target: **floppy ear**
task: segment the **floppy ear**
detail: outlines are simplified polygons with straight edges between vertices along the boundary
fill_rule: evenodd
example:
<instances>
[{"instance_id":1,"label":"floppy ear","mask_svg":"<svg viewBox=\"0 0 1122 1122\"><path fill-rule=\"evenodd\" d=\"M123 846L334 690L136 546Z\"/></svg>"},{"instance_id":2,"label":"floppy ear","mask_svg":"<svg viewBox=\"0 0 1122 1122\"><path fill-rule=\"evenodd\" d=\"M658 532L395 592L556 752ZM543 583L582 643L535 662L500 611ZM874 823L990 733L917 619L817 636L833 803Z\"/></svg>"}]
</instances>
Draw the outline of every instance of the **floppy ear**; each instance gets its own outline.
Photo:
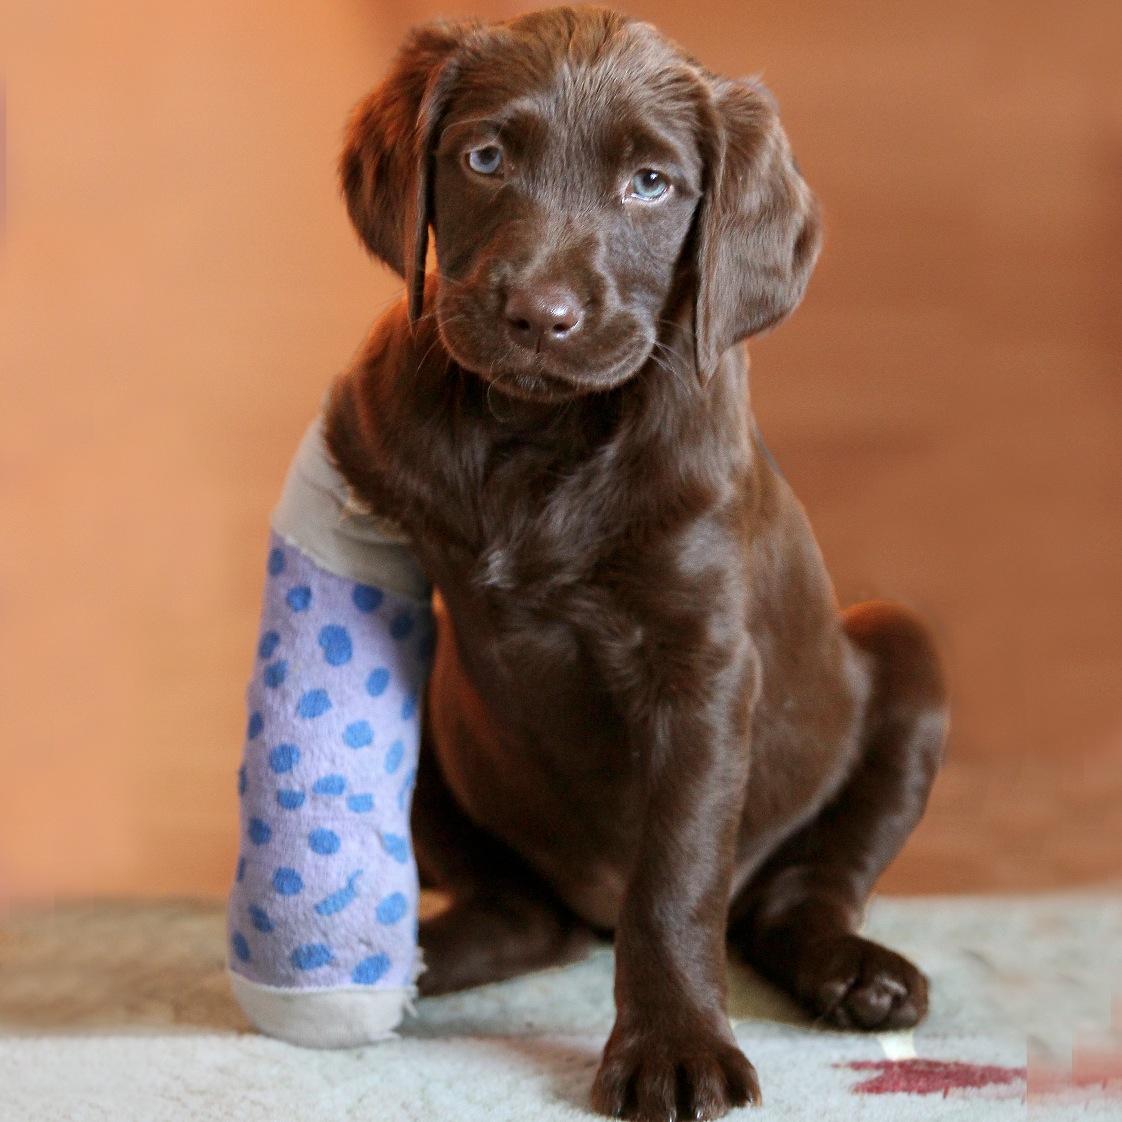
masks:
<instances>
[{"instance_id":1,"label":"floppy ear","mask_svg":"<svg viewBox=\"0 0 1122 1122\"><path fill-rule=\"evenodd\" d=\"M736 342L770 327L792 311L801 299L821 245L817 203L797 170L772 97L761 85L710 77L705 135L707 147L706 180L695 232L696 289L694 315L697 373L703 384L713 372L722 353Z\"/></svg>"},{"instance_id":2,"label":"floppy ear","mask_svg":"<svg viewBox=\"0 0 1122 1122\"><path fill-rule=\"evenodd\" d=\"M384 82L356 107L348 124L339 170L349 216L369 251L405 279L410 323L421 314L431 203L431 173L432 147L437 123L456 75L456 51L475 24L438 22L414 28L403 43Z\"/></svg>"}]
</instances>

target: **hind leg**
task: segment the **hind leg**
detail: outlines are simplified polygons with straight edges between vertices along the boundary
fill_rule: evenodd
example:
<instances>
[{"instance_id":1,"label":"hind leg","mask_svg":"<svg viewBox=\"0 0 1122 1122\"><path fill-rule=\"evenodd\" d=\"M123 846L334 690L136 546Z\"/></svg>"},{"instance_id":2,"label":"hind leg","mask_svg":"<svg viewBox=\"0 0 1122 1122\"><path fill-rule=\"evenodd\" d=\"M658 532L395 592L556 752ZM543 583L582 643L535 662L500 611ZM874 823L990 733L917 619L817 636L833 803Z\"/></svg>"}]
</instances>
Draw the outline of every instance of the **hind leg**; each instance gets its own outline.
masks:
<instances>
[{"instance_id":1,"label":"hind leg","mask_svg":"<svg viewBox=\"0 0 1122 1122\"><path fill-rule=\"evenodd\" d=\"M756 970L789 992L815 1016L842 1028L878 1029L911 1027L923 1017L927 1008L927 982L921 971L901 956L856 934L866 901L876 879L901 848L922 815L942 754L947 720L944 690L936 657L925 627L906 610L885 602L869 602L846 611L843 625L851 641L870 656L872 683L859 760L844 786L811 822L780 846L731 904L729 941Z\"/></svg>"}]
</instances>

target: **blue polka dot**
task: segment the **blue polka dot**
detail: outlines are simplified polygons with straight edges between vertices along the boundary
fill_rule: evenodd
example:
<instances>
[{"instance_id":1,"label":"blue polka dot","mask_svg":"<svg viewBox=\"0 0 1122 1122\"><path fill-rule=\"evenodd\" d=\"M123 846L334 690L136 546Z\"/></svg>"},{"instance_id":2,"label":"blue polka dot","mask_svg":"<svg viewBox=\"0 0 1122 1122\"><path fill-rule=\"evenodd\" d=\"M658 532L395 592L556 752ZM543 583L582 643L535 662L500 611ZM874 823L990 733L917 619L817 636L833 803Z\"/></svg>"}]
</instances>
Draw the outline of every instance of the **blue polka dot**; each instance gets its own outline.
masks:
<instances>
[{"instance_id":1,"label":"blue polka dot","mask_svg":"<svg viewBox=\"0 0 1122 1122\"><path fill-rule=\"evenodd\" d=\"M332 708L332 704L325 689L313 689L304 693L297 704L297 715L306 719L312 719L320 716Z\"/></svg>"},{"instance_id":2,"label":"blue polka dot","mask_svg":"<svg viewBox=\"0 0 1122 1122\"><path fill-rule=\"evenodd\" d=\"M243 857L239 857L236 873L236 881L240 883L243 881L246 869L246 859Z\"/></svg>"},{"instance_id":3,"label":"blue polka dot","mask_svg":"<svg viewBox=\"0 0 1122 1122\"><path fill-rule=\"evenodd\" d=\"M356 884L362 875L362 870L358 870L349 877L346 885L342 888L328 896L315 905L314 911L321 916L332 916L343 910L351 904L357 896Z\"/></svg>"},{"instance_id":4,"label":"blue polka dot","mask_svg":"<svg viewBox=\"0 0 1122 1122\"><path fill-rule=\"evenodd\" d=\"M364 747L372 743L373 739L373 733L370 723L364 720L360 720L348 725L344 731L343 736L344 743L350 748L357 749Z\"/></svg>"},{"instance_id":5,"label":"blue polka dot","mask_svg":"<svg viewBox=\"0 0 1122 1122\"><path fill-rule=\"evenodd\" d=\"M271 658L277 647L280 641L280 635L274 630L269 630L262 635L258 646L258 656L262 659L266 659Z\"/></svg>"},{"instance_id":6,"label":"blue polka dot","mask_svg":"<svg viewBox=\"0 0 1122 1122\"><path fill-rule=\"evenodd\" d=\"M281 867L276 870L273 877L273 885L276 892L283 896L291 896L299 894L304 888L303 880L297 871L289 867Z\"/></svg>"},{"instance_id":7,"label":"blue polka dot","mask_svg":"<svg viewBox=\"0 0 1122 1122\"><path fill-rule=\"evenodd\" d=\"M273 922L264 909L257 906L250 906L248 911L252 925L258 931L264 933L269 933L273 931L274 927Z\"/></svg>"},{"instance_id":8,"label":"blue polka dot","mask_svg":"<svg viewBox=\"0 0 1122 1122\"><path fill-rule=\"evenodd\" d=\"M322 795L335 796L343 794L346 788L346 778L336 772L319 778L313 786L313 791L317 794Z\"/></svg>"},{"instance_id":9,"label":"blue polka dot","mask_svg":"<svg viewBox=\"0 0 1122 1122\"><path fill-rule=\"evenodd\" d=\"M290 589L286 595L286 602L291 610L298 612L302 612L308 609L311 603L312 597L311 589L305 585L299 585Z\"/></svg>"},{"instance_id":10,"label":"blue polka dot","mask_svg":"<svg viewBox=\"0 0 1122 1122\"><path fill-rule=\"evenodd\" d=\"M391 622L390 627L391 636L398 641L405 639L413 630L414 622L412 615L407 612L401 612L396 615Z\"/></svg>"},{"instance_id":11,"label":"blue polka dot","mask_svg":"<svg viewBox=\"0 0 1122 1122\"><path fill-rule=\"evenodd\" d=\"M385 954L377 954L361 961L354 969L351 980L356 984L363 985L372 985L377 983L386 973L391 965L390 960Z\"/></svg>"},{"instance_id":12,"label":"blue polka dot","mask_svg":"<svg viewBox=\"0 0 1122 1122\"><path fill-rule=\"evenodd\" d=\"M338 851L341 843L339 837L334 831L324 828L317 828L308 835L308 843L313 852L326 856L330 856Z\"/></svg>"},{"instance_id":13,"label":"blue polka dot","mask_svg":"<svg viewBox=\"0 0 1122 1122\"><path fill-rule=\"evenodd\" d=\"M235 932L232 936L231 943L234 953L241 962L248 962L250 959L250 949L247 940L241 932Z\"/></svg>"},{"instance_id":14,"label":"blue polka dot","mask_svg":"<svg viewBox=\"0 0 1122 1122\"><path fill-rule=\"evenodd\" d=\"M297 948L292 952L291 959L292 965L297 969L303 971L311 971L327 965L334 961L332 952L326 944L306 944Z\"/></svg>"},{"instance_id":15,"label":"blue polka dot","mask_svg":"<svg viewBox=\"0 0 1122 1122\"><path fill-rule=\"evenodd\" d=\"M385 762L385 770L391 774L395 772L401 764L405 753L405 746L401 739L397 739L392 743L387 751Z\"/></svg>"},{"instance_id":16,"label":"blue polka dot","mask_svg":"<svg viewBox=\"0 0 1122 1122\"><path fill-rule=\"evenodd\" d=\"M264 724L263 715L256 710L249 718L247 729L247 733L248 739L252 740L257 738L263 730Z\"/></svg>"},{"instance_id":17,"label":"blue polka dot","mask_svg":"<svg viewBox=\"0 0 1122 1122\"><path fill-rule=\"evenodd\" d=\"M283 743L276 746L269 754L269 766L275 774L283 774L291 771L299 761L300 757L299 749L293 744Z\"/></svg>"},{"instance_id":18,"label":"blue polka dot","mask_svg":"<svg viewBox=\"0 0 1122 1122\"><path fill-rule=\"evenodd\" d=\"M266 665L263 676L266 687L274 689L282 685L285 680L287 673L287 662L282 660Z\"/></svg>"},{"instance_id":19,"label":"blue polka dot","mask_svg":"<svg viewBox=\"0 0 1122 1122\"><path fill-rule=\"evenodd\" d=\"M409 856L409 849L407 840L402 836L391 833L384 833L381 838L383 848L393 859L402 864L407 863Z\"/></svg>"},{"instance_id":20,"label":"blue polka dot","mask_svg":"<svg viewBox=\"0 0 1122 1122\"><path fill-rule=\"evenodd\" d=\"M279 789L276 794L276 798L280 807L286 810L297 810L305 803L305 795L302 790L288 789Z\"/></svg>"},{"instance_id":21,"label":"blue polka dot","mask_svg":"<svg viewBox=\"0 0 1122 1122\"><path fill-rule=\"evenodd\" d=\"M272 837L272 830L265 821L255 817L250 819L248 830L248 834L251 841L256 845L263 845L269 842Z\"/></svg>"},{"instance_id":22,"label":"blue polka dot","mask_svg":"<svg viewBox=\"0 0 1122 1122\"><path fill-rule=\"evenodd\" d=\"M267 568L270 576L277 576L285 569L285 559L283 551L279 548L275 547L271 549L268 557Z\"/></svg>"},{"instance_id":23,"label":"blue polka dot","mask_svg":"<svg viewBox=\"0 0 1122 1122\"><path fill-rule=\"evenodd\" d=\"M373 795L366 793L349 796L345 802L349 810L356 813L369 813L373 808L374 804Z\"/></svg>"},{"instance_id":24,"label":"blue polka dot","mask_svg":"<svg viewBox=\"0 0 1122 1122\"><path fill-rule=\"evenodd\" d=\"M383 599L383 592L376 588L360 584L355 587L352 593L352 598L355 605L361 612L371 612L377 609Z\"/></svg>"},{"instance_id":25,"label":"blue polka dot","mask_svg":"<svg viewBox=\"0 0 1122 1122\"><path fill-rule=\"evenodd\" d=\"M417 697L415 693L412 693L404 699L401 709L401 720L411 720L416 713L417 707Z\"/></svg>"},{"instance_id":26,"label":"blue polka dot","mask_svg":"<svg viewBox=\"0 0 1122 1122\"><path fill-rule=\"evenodd\" d=\"M416 769L411 769L407 774L402 786L399 791L397 800L399 809L404 810L407 801L413 788L416 778Z\"/></svg>"},{"instance_id":27,"label":"blue polka dot","mask_svg":"<svg viewBox=\"0 0 1122 1122\"><path fill-rule=\"evenodd\" d=\"M352 654L352 645L350 637L345 628L339 625L333 624L324 627L319 631L318 641L327 663L333 666L343 665L350 661Z\"/></svg>"},{"instance_id":28,"label":"blue polka dot","mask_svg":"<svg viewBox=\"0 0 1122 1122\"><path fill-rule=\"evenodd\" d=\"M376 911L376 916L379 922L385 925L389 925L398 922L405 914L407 910L407 904L405 896L399 892L394 892L378 904Z\"/></svg>"},{"instance_id":29,"label":"blue polka dot","mask_svg":"<svg viewBox=\"0 0 1122 1122\"><path fill-rule=\"evenodd\" d=\"M390 673L388 669L382 668L378 668L371 672L366 681L366 691L373 697L377 697L384 693L390 682Z\"/></svg>"},{"instance_id":30,"label":"blue polka dot","mask_svg":"<svg viewBox=\"0 0 1122 1122\"><path fill-rule=\"evenodd\" d=\"M238 793L239 797L244 796L248 786L246 769L244 765L238 769L237 784L238 782Z\"/></svg>"}]
</instances>

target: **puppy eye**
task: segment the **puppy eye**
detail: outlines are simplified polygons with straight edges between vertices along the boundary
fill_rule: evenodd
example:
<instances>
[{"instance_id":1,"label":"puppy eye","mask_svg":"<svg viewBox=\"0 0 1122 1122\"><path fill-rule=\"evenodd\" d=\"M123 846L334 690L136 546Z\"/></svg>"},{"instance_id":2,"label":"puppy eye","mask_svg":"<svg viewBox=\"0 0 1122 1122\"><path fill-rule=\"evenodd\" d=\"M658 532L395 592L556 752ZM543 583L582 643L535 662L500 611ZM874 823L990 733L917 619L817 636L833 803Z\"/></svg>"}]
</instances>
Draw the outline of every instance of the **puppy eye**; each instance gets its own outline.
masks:
<instances>
[{"instance_id":1,"label":"puppy eye","mask_svg":"<svg viewBox=\"0 0 1122 1122\"><path fill-rule=\"evenodd\" d=\"M632 178L630 185L630 195L648 201L654 201L666 195L670 188L670 182L662 173L650 168L642 168Z\"/></svg>"},{"instance_id":2,"label":"puppy eye","mask_svg":"<svg viewBox=\"0 0 1122 1122\"><path fill-rule=\"evenodd\" d=\"M495 145L487 145L471 150L467 155L466 161L470 169L482 175L494 175L502 168L503 159L502 149Z\"/></svg>"}]
</instances>

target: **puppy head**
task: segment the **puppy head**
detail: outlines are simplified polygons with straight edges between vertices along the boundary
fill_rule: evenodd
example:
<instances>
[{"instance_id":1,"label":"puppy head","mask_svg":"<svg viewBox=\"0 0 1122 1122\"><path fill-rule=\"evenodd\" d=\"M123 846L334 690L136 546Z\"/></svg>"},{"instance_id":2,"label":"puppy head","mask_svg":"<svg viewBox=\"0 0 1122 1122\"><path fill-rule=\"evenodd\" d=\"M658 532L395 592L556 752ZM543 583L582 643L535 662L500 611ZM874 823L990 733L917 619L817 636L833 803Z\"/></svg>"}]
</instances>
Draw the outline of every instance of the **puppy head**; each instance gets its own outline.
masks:
<instances>
[{"instance_id":1,"label":"puppy head","mask_svg":"<svg viewBox=\"0 0 1122 1122\"><path fill-rule=\"evenodd\" d=\"M411 321L422 315L428 231L434 229L439 278L433 309L442 340L455 360L515 396L548 402L610 388L635 375L654 356L654 374L666 366L655 349L674 329L671 317L687 299L692 309L692 345L684 350L703 383L728 346L777 322L799 302L817 254L818 225L813 198L795 168L772 101L759 85L726 81L708 73L647 25L601 9L559 9L530 14L505 24L439 23L416 28L407 38L387 79L355 110L341 162L342 185L352 220L370 251L405 278Z\"/></svg>"}]
</instances>

